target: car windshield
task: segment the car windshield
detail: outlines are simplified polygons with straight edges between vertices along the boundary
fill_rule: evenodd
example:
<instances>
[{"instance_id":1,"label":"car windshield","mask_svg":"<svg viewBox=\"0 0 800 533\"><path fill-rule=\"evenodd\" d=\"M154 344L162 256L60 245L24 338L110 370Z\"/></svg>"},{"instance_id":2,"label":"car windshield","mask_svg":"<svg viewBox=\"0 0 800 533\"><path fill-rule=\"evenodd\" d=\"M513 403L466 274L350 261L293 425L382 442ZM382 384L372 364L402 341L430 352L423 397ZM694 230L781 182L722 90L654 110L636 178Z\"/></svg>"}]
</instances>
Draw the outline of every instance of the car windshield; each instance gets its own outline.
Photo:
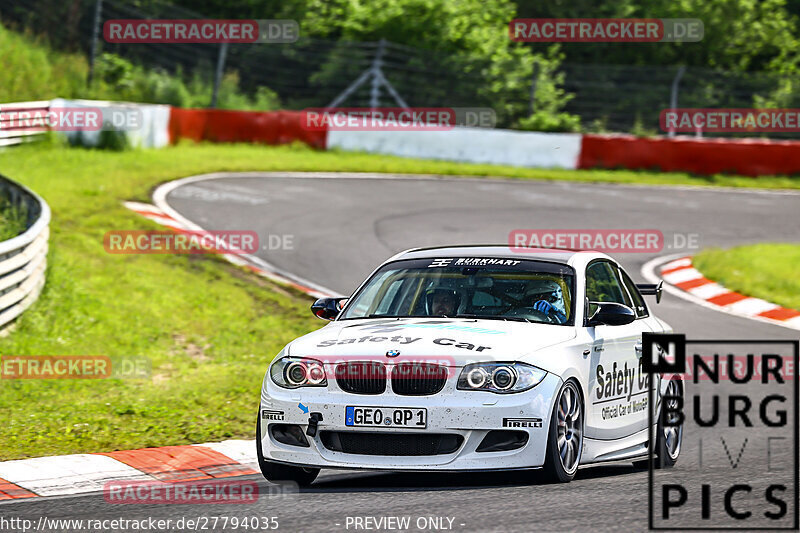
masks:
<instances>
[{"instance_id":1,"label":"car windshield","mask_svg":"<svg viewBox=\"0 0 800 533\"><path fill-rule=\"evenodd\" d=\"M458 257L396 261L383 266L347 304L339 319L417 317L439 317L507 320L568 325L573 323L573 304L574 270L567 265L549 262L519 259Z\"/></svg>"}]
</instances>

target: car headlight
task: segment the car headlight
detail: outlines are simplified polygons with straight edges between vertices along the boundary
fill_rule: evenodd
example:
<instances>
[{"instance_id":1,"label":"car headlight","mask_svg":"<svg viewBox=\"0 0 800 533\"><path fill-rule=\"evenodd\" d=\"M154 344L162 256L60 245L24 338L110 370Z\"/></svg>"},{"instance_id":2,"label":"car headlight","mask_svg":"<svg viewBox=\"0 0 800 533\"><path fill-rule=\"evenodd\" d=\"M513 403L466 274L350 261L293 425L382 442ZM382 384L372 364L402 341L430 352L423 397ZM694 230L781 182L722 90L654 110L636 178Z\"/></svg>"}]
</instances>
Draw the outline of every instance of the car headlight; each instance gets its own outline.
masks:
<instances>
[{"instance_id":1,"label":"car headlight","mask_svg":"<svg viewBox=\"0 0 800 533\"><path fill-rule=\"evenodd\" d=\"M327 381L323 363L315 359L294 357L282 357L273 364L270 370L271 377L274 383L282 387L291 389L303 387L316 386L327 386Z\"/></svg>"},{"instance_id":2,"label":"car headlight","mask_svg":"<svg viewBox=\"0 0 800 533\"><path fill-rule=\"evenodd\" d=\"M517 362L518 363L479 363L466 365L462 370L457 383L457 388L461 390L484 391L498 393L514 393L528 390L539 384L546 375L546 371L531 365Z\"/></svg>"}]
</instances>

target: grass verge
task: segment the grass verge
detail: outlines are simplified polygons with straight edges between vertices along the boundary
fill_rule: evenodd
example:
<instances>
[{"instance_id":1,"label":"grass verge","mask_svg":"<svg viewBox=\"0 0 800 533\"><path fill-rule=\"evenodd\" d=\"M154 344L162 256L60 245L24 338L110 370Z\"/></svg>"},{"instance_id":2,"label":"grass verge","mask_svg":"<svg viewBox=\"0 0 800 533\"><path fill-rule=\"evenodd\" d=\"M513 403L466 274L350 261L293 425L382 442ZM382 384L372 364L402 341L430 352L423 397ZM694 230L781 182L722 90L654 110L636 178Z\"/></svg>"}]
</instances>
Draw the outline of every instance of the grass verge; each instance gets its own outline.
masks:
<instances>
[{"instance_id":1,"label":"grass verge","mask_svg":"<svg viewBox=\"0 0 800 533\"><path fill-rule=\"evenodd\" d=\"M8 240L24 232L26 228L27 215L27 211L24 205L14 205L6 198L0 196L0 241Z\"/></svg>"},{"instance_id":2,"label":"grass verge","mask_svg":"<svg viewBox=\"0 0 800 533\"><path fill-rule=\"evenodd\" d=\"M259 170L397 172L627 183L686 184L799 188L800 180L793 178L752 179L722 176L697 179L685 174L653 174L625 171L579 171L527 169L418 160L361 154L313 151L303 147L271 147L248 145L182 145L165 149L110 152L31 144L0 153L0 172L32 188L49 202L53 213L47 285L38 302L19 319L12 335L0 339L0 355L96 355L149 357L153 375L146 380L0 380L0 460L67 453L90 452L252 437L259 387L267 364L287 341L323 325L309 314L309 298L265 281L211 256L110 255L103 252L102 237L109 229L152 229L156 226L121 206L125 199L149 200L150 189L161 182L205 172Z\"/></svg>"},{"instance_id":3,"label":"grass verge","mask_svg":"<svg viewBox=\"0 0 800 533\"><path fill-rule=\"evenodd\" d=\"M800 311L800 254L800 244L775 244L771 243L741 246L726 250L718 249L710 249L702 251L693 258L693 265L708 278L721 284L729 289L749 296L761 298L770 302Z\"/></svg>"}]
</instances>

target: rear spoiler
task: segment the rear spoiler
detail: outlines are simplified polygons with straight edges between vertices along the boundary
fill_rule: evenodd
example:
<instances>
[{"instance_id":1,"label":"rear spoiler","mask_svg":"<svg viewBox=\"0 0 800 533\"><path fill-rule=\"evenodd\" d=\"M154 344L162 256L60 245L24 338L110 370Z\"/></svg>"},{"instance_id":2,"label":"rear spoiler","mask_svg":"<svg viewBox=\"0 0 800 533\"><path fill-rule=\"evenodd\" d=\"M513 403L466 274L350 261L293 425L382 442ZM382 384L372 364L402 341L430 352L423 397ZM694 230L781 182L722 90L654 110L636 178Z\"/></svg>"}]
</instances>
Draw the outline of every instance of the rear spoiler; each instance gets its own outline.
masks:
<instances>
[{"instance_id":1,"label":"rear spoiler","mask_svg":"<svg viewBox=\"0 0 800 533\"><path fill-rule=\"evenodd\" d=\"M642 295L656 295L656 302L660 303L661 298L663 290L663 281L661 281L657 284L636 284L636 286Z\"/></svg>"}]
</instances>

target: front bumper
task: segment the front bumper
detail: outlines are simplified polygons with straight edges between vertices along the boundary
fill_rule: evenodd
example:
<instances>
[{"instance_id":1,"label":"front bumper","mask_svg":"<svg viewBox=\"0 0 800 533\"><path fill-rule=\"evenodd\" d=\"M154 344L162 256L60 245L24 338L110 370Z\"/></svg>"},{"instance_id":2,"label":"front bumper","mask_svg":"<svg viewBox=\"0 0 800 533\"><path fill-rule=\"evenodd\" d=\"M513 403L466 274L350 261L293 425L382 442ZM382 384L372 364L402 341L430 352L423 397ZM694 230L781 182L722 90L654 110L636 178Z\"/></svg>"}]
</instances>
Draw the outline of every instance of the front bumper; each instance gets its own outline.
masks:
<instances>
[{"instance_id":1,"label":"front bumper","mask_svg":"<svg viewBox=\"0 0 800 533\"><path fill-rule=\"evenodd\" d=\"M334 379L329 379L327 388L308 387L291 390L277 387L267 375L262 388L260 411L261 429L259 444L265 459L288 464L328 468L445 471L522 469L541 467L544 463L548 429L555 399L563 381L558 376L548 373L544 380L531 390L522 393L502 394L456 390L456 379L451 377L441 392L428 396L405 396L387 392L376 395L351 394L341 390ZM462 436L464 441L454 453L414 456L356 454L330 450L324 446L320 435L324 431L418 434L422 433L455 434ZM345 425L345 410L347 406L427 408L427 429L349 427ZM316 436L308 438L308 448L278 443L268 430L270 424L297 424L306 432L310 413L320 413L322 417ZM514 450L478 453L477 448L489 431L509 429L528 432L528 441L524 446ZM541 418L541 427L508 427L503 419ZM309 409L308 415L298 406L299 402Z\"/></svg>"}]
</instances>

